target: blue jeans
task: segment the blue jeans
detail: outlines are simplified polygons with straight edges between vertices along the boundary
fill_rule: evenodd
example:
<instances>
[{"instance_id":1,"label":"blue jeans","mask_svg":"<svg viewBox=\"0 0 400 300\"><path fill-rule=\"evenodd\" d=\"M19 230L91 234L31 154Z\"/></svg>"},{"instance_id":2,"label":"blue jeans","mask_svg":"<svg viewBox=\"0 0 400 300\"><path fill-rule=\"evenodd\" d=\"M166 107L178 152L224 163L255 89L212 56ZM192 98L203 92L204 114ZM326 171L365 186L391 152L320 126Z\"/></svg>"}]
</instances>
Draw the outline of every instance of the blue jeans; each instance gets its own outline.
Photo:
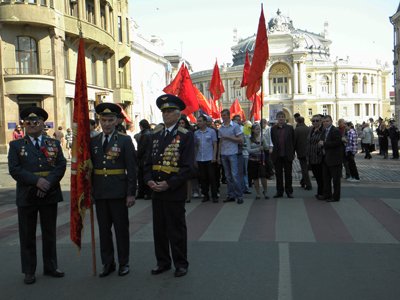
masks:
<instances>
[{"instance_id":1,"label":"blue jeans","mask_svg":"<svg viewBox=\"0 0 400 300\"><path fill-rule=\"evenodd\" d=\"M242 180L239 176L238 161L238 157L237 153L232 155L221 155L221 161L225 171L225 175L227 180L228 193L228 197L231 198L242 198L243 196L242 186L241 182Z\"/></svg>"}]
</instances>

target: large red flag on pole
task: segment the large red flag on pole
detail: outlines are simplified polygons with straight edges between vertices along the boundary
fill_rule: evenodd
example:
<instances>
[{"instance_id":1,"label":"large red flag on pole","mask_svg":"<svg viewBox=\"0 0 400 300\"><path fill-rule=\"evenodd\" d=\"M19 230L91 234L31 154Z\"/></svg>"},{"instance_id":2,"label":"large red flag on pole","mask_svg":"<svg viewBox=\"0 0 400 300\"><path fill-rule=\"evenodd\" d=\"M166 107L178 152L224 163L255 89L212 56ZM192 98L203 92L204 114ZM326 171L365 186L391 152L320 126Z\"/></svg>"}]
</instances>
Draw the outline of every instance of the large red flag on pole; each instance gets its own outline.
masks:
<instances>
[{"instance_id":1,"label":"large red flag on pole","mask_svg":"<svg viewBox=\"0 0 400 300\"><path fill-rule=\"evenodd\" d=\"M168 94L170 94L177 95L179 92L182 80L183 70L185 69L185 65L182 63L180 68L178 72L172 82L162 90Z\"/></svg>"},{"instance_id":2,"label":"large red flag on pole","mask_svg":"<svg viewBox=\"0 0 400 300\"><path fill-rule=\"evenodd\" d=\"M199 91L195 85L193 85L193 89L194 89L198 102L200 110L201 108L207 115L211 115L212 114L212 110L210 102L206 99L204 95Z\"/></svg>"},{"instance_id":3,"label":"large red flag on pole","mask_svg":"<svg viewBox=\"0 0 400 300\"><path fill-rule=\"evenodd\" d=\"M71 207L70 222L70 236L72 241L81 249L81 236L83 228L83 221L86 209L91 207L91 200L90 196L91 186L90 181L92 166L90 156L90 135L89 118L87 88L85 62L84 40L81 37L79 44L75 88L73 119L73 138L71 168L71 186L70 203Z\"/></svg>"},{"instance_id":4,"label":"large red flag on pole","mask_svg":"<svg viewBox=\"0 0 400 300\"><path fill-rule=\"evenodd\" d=\"M224 88L220 75L219 69L217 61L216 62L214 66L213 72L210 84L209 90L212 95L214 101L216 101L223 95L221 94L225 92Z\"/></svg>"},{"instance_id":5,"label":"large red flag on pole","mask_svg":"<svg viewBox=\"0 0 400 300\"><path fill-rule=\"evenodd\" d=\"M232 118L233 116L237 115L240 115L242 121L245 121L246 119L245 114L240 104L238 99L236 97L236 99L231 106L229 110L230 110L230 114Z\"/></svg>"},{"instance_id":6,"label":"large red flag on pole","mask_svg":"<svg viewBox=\"0 0 400 300\"><path fill-rule=\"evenodd\" d=\"M249 99L260 89L262 80L262 76L266 66L266 63L269 57L269 53L268 40L265 21L263 10L261 6L261 14L259 19L259 23L257 33L255 46L254 53L249 73L246 94L247 98Z\"/></svg>"},{"instance_id":7,"label":"large red flag on pole","mask_svg":"<svg viewBox=\"0 0 400 300\"><path fill-rule=\"evenodd\" d=\"M248 82L248 77L250 70L250 62L248 52L246 51L245 61L243 70L243 74L242 78L241 87L243 87L247 86Z\"/></svg>"},{"instance_id":8,"label":"large red flag on pole","mask_svg":"<svg viewBox=\"0 0 400 300\"><path fill-rule=\"evenodd\" d=\"M216 104L216 102L211 99L210 98L211 110L211 115L213 119L220 119L221 117L221 108L220 110Z\"/></svg>"},{"instance_id":9,"label":"large red flag on pole","mask_svg":"<svg viewBox=\"0 0 400 300\"><path fill-rule=\"evenodd\" d=\"M254 117L254 121L260 121L261 119L261 112L263 104L262 101L262 95L259 94L261 93L255 93L252 98L248 100L252 101L252 105L250 113L250 119Z\"/></svg>"}]
</instances>

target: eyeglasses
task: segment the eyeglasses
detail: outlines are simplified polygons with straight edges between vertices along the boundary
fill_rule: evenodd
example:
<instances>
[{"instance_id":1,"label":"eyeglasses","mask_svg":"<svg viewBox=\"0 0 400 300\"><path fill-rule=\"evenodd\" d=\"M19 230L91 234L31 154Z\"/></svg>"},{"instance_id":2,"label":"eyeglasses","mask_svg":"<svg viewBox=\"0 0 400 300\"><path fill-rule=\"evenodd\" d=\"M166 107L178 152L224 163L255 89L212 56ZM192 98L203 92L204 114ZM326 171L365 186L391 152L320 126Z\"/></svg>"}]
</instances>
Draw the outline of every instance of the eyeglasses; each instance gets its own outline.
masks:
<instances>
[{"instance_id":1,"label":"eyeglasses","mask_svg":"<svg viewBox=\"0 0 400 300\"><path fill-rule=\"evenodd\" d=\"M32 125L34 126L38 126L40 125L40 121L38 120L24 120L24 124L28 126Z\"/></svg>"},{"instance_id":2,"label":"eyeglasses","mask_svg":"<svg viewBox=\"0 0 400 300\"><path fill-rule=\"evenodd\" d=\"M319 122L321 121L316 119L311 121L312 123Z\"/></svg>"}]
</instances>

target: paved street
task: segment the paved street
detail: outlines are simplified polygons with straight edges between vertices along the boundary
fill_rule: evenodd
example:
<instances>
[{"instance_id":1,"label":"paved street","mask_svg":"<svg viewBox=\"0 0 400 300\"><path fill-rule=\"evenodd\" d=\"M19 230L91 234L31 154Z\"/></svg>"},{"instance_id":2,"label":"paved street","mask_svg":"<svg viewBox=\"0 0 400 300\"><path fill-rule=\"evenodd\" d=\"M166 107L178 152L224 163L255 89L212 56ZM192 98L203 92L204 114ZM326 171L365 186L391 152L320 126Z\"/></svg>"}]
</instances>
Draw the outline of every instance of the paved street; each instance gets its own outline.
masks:
<instances>
[{"instance_id":1,"label":"paved street","mask_svg":"<svg viewBox=\"0 0 400 300\"><path fill-rule=\"evenodd\" d=\"M299 187L299 167L296 161L294 171L294 199L254 200L254 195L246 195L243 206L232 203L201 203L199 199L194 199L187 206L187 215L190 265L188 276L175 279L172 271L156 276L150 275L150 270L155 264L152 240L151 201L139 200L130 211L131 257L131 274L122 278L114 274L107 278L92 277L91 270L88 218L84 239L85 244L80 254L69 239L69 173L62 181L65 200L59 207L58 230L58 254L60 268L66 272L66 277L60 280L42 276L42 261L38 252L37 284L25 286L20 271L19 247L14 182L7 172L6 157L0 157L0 256L2 263L0 278L0 299L215 299L340 300L344 299L355 300L400 300L400 161L384 160L375 153L372 160L364 160L359 153L357 159L361 182L351 183L343 180L341 202L329 203L314 200L315 190L305 191ZM269 183L268 196L275 194L275 184L273 179ZM101 267L96 229L97 267ZM40 244L40 232L38 228L38 244Z\"/></svg>"}]
</instances>

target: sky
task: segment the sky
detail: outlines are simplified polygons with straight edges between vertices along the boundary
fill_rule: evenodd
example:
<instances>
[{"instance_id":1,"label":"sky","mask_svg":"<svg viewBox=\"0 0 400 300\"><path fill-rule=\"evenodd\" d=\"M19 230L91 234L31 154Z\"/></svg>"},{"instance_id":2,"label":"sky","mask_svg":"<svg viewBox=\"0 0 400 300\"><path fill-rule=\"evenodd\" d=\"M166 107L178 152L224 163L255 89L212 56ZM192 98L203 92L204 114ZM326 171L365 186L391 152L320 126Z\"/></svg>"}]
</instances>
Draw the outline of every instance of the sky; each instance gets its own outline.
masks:
<instances>
[{"instance_id":1,"label":"sky","mask_svg":"<svg viewBox=\"0 0 400 300\"><path fill-rule=\"evenodd\" d=\"M329 37L332 42L331 47L331 58L344 58L348 56L354 61L374 61L378 59L391 65L393 60L393 27L388 18L395 14L399 4L398 0L290 0L269 1L251 0L199 0L195 1L185 0L129 0L129 14L138 23L140 32L146 35L155 35L160 37L164 42L165 51L169 53L174 52L182 53L183 57L192 64L193 71L212 69L217 58L219 66L225 63L232 63L233 29L237 28L239 38L245 38L256 33L262 4L263 4L266 22L276 15L276 11L280 9L282 14L291 17L295 28L317 33L323 32L324 22L328 20L329 28Z\"/></svg>"}]
</instances>

